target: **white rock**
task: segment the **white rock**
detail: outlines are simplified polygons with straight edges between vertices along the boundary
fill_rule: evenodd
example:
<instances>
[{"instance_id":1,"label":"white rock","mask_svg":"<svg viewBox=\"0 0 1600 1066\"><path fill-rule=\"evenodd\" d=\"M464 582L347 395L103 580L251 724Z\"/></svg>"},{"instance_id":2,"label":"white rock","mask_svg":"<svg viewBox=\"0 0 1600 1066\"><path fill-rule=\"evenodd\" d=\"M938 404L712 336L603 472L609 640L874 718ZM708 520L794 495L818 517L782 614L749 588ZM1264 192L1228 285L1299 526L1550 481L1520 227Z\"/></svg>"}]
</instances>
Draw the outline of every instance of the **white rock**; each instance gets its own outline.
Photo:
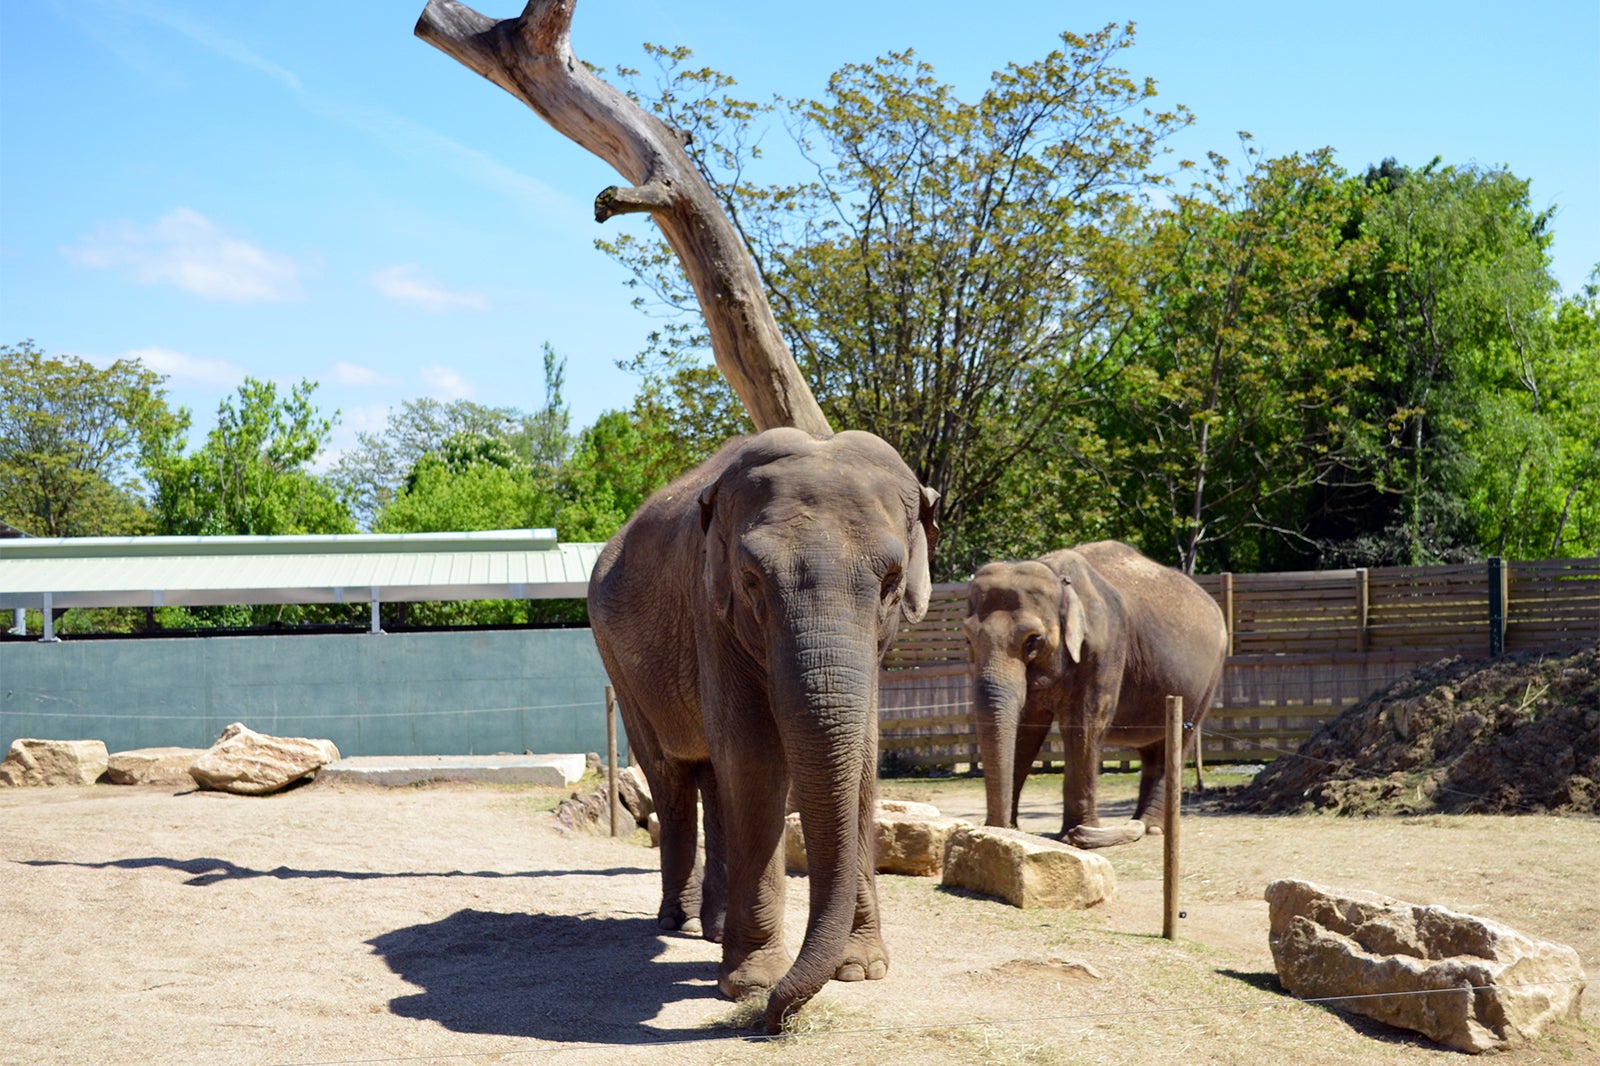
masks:
<instances>
[{"instance_id":1,"label":"white rock","mask_svg":"<svg viewBox=\"0 0 1600 1066\"><path fill-rule=\"evenodd\" d=\"M637 824L644 825L655 810L647 781L641 768L634 766L620 767L617 775L619 798L624 807Z\"/></svg>"},{"instance_id":2,"label":"white rock","mask_svg":"<svg viewBox=\"0 0 1600 1066\"><path fill-rule=\"evenodd\" d=\"M1278 879L1267 886L1271 947L1281 984L1295 996L1311 999L1354 997L1333 1006L1423 1034L1448 1047L1473 1053L1523 1045L1553 1019L1578 1018L1585 979L1577 953L1568 946L1533 940L1501 924L1441 908L1402 902L1365 892L1337 892L1303 881Z\"/></svg>"},{"instance_id":3,"label":"white rock","mask_svg":"<svg viewBox=\"0 0 1600 1066\"><path fill-rule=\"evenodd\" d=\"M1057 841L1017 830L994 827L961 825L949 833L942 883L999 898L1015 906L1072 909L1087 908L1116 895L1114 868L1103 856Z\"/></svg>"},{"instance_id":4,"label":"white rock","mask_svg":"<svg viewBox=\"0 0 1600 1066\"><path fill-rule=\"evenodd\" d=\"M271 793L299 779L313 777L321 766L339 760L339 753L332 741L324 739L288 738L259 734L238 722L224 729L217 743L190 766L189 773L200 788L252 795Z\"/></svg>"},{"instance_id":5,"label":"white rock","mask_svg":"<svg viewBox=\"0 0 1600 1066\"><path fill-rule=\"evenodd\" d=\"M108 756L105 744L98 740L56 740L20 738L12 742L6 759L0 763L0 785L23 786L93 785L107 769Z\"/></svg>"},{"instance_id":6,"label":"white rock","mask_svg":"<svg viewBox=\"0 0 1600 1066\"><path fill-rule=\"evenodd\" d=\"M906 801L887 800L878 802L875 820L875 855L877 872L913 876L936 876L942 871L948 835L957 826L968 825L963 821L946 818L932 805ZM801 874L809 872L804 837L799 814L794 812L787 815L785 825L786 866L791 873Z\"/></svg>"}]
</instances>

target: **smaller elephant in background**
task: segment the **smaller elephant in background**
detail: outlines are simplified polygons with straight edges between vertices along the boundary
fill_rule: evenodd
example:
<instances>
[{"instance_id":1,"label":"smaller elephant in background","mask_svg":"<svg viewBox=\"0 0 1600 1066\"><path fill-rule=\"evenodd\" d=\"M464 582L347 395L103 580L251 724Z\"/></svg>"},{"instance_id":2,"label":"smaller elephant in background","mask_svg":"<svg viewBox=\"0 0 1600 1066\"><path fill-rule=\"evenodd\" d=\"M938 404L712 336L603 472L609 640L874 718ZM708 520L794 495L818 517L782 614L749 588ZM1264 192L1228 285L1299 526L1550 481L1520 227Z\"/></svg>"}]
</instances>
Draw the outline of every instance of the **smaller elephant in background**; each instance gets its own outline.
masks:
<instances>
[{"instance_id":1,"label":"smaller elephant in background","mask_svg":"<svg viewBox=\"0 0 1600 1066\"><path fill-rule=\"evenodd\" d=\"M1020 791L1053 721L1059 726L1065 749L1063 839L1085 849L1138 841L1165 803L1165 704L1168 694L1184 698L1186 748L1191 746L1219 685L1227 646L1226 622L1214 599L1188 576L1153 561L1125 543L1102 541L1049 553L1036 560L988 563L969 582L969 612L964 622L973 665L973 705L986 784L987 825L1015 827ZM1139 798L1130 823L1101 828L1097 812L1097 784L1103 743L1138 750L1142 765Z\"/></svg>"}]
</instances>

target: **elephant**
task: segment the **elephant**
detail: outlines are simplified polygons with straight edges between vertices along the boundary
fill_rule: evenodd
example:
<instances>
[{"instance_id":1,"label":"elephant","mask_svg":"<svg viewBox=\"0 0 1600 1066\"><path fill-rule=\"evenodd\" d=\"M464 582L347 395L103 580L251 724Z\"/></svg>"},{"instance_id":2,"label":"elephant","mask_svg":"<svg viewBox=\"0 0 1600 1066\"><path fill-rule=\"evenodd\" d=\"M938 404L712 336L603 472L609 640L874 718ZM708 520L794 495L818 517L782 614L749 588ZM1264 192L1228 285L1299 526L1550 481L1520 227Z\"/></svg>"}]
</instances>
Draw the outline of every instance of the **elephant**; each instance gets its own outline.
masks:
<instances>
[{"instance_id":1,"label":"elephant","mask_svg":"<svg viewBox=\"0 0 1600 1066\"><path fill-rule=\"evenodd\" d=\"M718 988L734 1000L767 990L766 1026L771 1033L830 980L882 979L890 961L881 936L872 850L877 758L877 680L880 663L901 622L922 619L931 593L929 561L939 534L934 514L938 493L922 485L892 446L870 433L847 431L826 438L782 426L730 442L709 460L650 497L602 550L591 576L587 601L595 640L617 694L629 742L652 790L660 821L662 897L657 926L693 933L722 944ZM804 942L792 962L781 935L785 885L784 820L791 784L808 848L810 907ZM705 812L705 862L696 870L696 792Z\"/></svg>"},{"instance_id":2,"label":"elephant","mask_svg":"<svg viewBox=\"0 0 1600 1066\"><path fill-rule=\"evenodd\" d=\"M1215 601L1192 579L1117 541L1100 541L1050 553L1035 560L987 563L971 578L965 629L972 661L972 703L985 779L987 825L1015 827L1022 786L1053 721L1059 725L1065 752L1062 839L1080 848L1096 848L1138 841L1165 804L1165 697L1177 694L1184 702L1186 748L1190 748L1219 685L1228 643L1225 620ZM1137 749L1142 765L1139 795L1132 819L1124 826L1101 827L1097 812L1097 783L1102 743Z\"/></svg>"}]
</instances>

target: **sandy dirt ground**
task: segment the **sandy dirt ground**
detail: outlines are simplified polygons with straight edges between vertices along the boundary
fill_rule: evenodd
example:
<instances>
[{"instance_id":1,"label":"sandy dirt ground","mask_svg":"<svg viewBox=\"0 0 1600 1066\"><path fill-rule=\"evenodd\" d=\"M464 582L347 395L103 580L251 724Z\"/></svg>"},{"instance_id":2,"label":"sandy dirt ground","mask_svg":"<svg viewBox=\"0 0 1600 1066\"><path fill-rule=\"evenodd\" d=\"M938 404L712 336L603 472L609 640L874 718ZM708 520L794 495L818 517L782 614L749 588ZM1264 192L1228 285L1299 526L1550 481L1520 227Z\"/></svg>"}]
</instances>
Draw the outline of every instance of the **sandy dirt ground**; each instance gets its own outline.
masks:
<instances>
[{"instance_id":1,"label":"sandy dirt ground","mask_svg":"<svg viewBox=\"0 0 1600 1066\"><path fill-rule=\"evenodd\" d=\"M1118 873L1118 898L1085 912L1027 911L941 888L933 879L879 878L892 969L884 981L830 985L801 1015L797 1032L771 1041L738 1026L744 1016L715 990L716 946L656 929L657 855L635 842L559 832L551 812L559 791L459 785L401 788L319 783L266 799L121 787L0 790L0 903L6 938L0 957L0 1063L895 1063L1460 1063L1464 1057L1402 1032L1289 998L1277 987L1267 943L1266 882L1290 876L1462 909L1577 948L1591 977L1600 975L1600 819L1468 816L1356 820L1322 816L1258 817L1190 810L1182 833L1184 918L1177 941L1163 941L1160 838L1105 852ZM1558 1025L1533 1046L1495 1057L1505 1063L1600 1063L1600 1007L1591 988L1581 1022ZM883 795L932 801L948 813L982 821L980 781L885 782ZM1030 781L1022 826L1041 832L1059 828L1059 777ZM796 949L804 927L806 883L790 878L788 936Z\"/></svg>"}]
</instances>

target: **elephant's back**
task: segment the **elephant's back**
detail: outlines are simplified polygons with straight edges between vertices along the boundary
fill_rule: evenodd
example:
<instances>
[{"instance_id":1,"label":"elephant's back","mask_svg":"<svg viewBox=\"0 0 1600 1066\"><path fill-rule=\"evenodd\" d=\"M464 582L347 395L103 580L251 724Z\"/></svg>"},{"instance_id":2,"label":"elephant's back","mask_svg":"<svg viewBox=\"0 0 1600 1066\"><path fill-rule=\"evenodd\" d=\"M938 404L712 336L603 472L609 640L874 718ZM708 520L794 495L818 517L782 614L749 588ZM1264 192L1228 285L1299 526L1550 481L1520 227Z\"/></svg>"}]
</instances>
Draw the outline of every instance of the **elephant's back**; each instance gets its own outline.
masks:
<instances>
[{"instance_id":1,"label":"elephant's back","mask_svg":"<svg viewBox=\"0 0 1600 1066\"><path fill-rule=\"evenodd\" d=\"M1150 559L1129 545L1111 540L1081 546L1077 551L1120 595L1129 633L1129 671L1137 679L1159 680L1169 693L1200 700L1215 684L1226 652L1227 633L1224 617L1214 598L1188 575Z\"/></svg>"}]
</instances>

